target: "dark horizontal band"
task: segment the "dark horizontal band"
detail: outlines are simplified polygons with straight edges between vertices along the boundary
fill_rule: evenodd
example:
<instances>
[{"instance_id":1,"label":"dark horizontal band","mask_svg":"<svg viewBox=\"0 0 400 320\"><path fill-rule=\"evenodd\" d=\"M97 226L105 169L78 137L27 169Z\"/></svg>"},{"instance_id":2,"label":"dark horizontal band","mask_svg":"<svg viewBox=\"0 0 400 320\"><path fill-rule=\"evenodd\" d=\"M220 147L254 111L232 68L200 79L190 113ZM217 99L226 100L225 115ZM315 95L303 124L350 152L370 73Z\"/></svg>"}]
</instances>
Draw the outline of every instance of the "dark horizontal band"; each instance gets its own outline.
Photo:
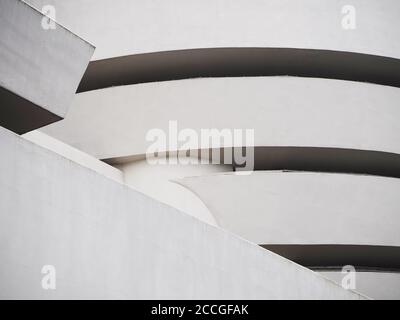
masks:
<instances>
[{"instance_id":1,"label":"dark horizontal band","mask_svg":"<svg viewBox=\"0 0 400 320\"><path fill-rule=\"evenodd\" d=\"M320 245L299 245L276 244L272 245L262 245L262 247L299 264L315 270L324 270L328 269L335 270L340 270L343 266L350 265L354 266L359 271L387 271L400 272L400 247L392 246L356 245L344 245L340 244Z\"/></svg>"},{"instance_id":2,"label":"dark horizontal band","mask_svg":"<svg viewBox=\"0 0 400 320\"><path fill-rule=\"evenodd\" d=\"M208 48L206 49L194 49L138 54L94 61L91 62L78 88L78 92L82 92L116 86L152 82L203 77L233 77L256 76L280 76L284 75L357 81L400 87L400 59L357 53L326 50L283 48Z\"/></svg>"},{"instance_id":3,"label":"dark horizontal band","mask_svg":"<svg viewBox=\"0 0 400 320\"><path fill-rule=\"evenodd\" d=\"M400 178L400 154L377 151L339 148L319 147L254 147L254 170L285 170L302 171L321 172L338 173L365 174Z\"/></svg>"}]
</instances>

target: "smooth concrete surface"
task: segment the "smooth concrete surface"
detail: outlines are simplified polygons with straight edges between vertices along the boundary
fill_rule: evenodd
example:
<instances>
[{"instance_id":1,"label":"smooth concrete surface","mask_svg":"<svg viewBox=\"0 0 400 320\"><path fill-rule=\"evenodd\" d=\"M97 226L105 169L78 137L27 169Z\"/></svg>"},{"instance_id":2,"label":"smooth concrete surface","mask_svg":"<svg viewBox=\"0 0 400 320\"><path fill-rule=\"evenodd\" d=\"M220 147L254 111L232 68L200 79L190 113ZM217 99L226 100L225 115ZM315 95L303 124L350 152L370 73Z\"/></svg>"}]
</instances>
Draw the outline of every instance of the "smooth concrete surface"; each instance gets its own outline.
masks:
<instances>
[{"instance_id":1,"label":"smooth concrete surface","mask_svg":"<svg viewBox=\"0 0 400 320\"><path fill-rule=\"evenodd\" d=\"M122 171L81 151L66 144L43 133L37 130L35 130L25 134L22 137L34 143L52 151L78 164L95 171L105 176L118 182L123 183L123 179L124 180Z\"/></svg>"},{"instance_id":2,"label":"smooth concrete surface","mask_svg":"<svg viewBox=\"0 0 400 320\"><path fill-rule=\"evenodd\" d=\"M43 29L42 22L45 18L43 14L22 1L16 0L1 0L0 6L0 125L21 134L59 120L65 116L83 74L94 51L94 47L66 29L59 24L55 24L55 29Z\"/></svg>"},{"instance_id":3,"label":"smooth concrete surface","mask_svg":"<svg viewBox=\"0 0 400 320\"><path fill-rule=\"evenodd\" d=\"M134 161L118 165L117 168L121 170L126 184L143 193L159 201L167 204L181 211L189 214L205 222L216 225L215 219L201 200L195 195L184 187L170 181L188 176L205 175L214 173L232 171L232 166L206 164L192 165L168 164L159 164L155 165L149 164L145 158L144 160Z\"/></svg>"},{"instance_id":4,"label":"smooth concrete surface","mask_svg":"<svg viewBox=\"0 0 400 320\"><path fill-rule=\"evenodd\" d=\"M253 242L264 245L329 245L355 245L400 246L400 220L399 216L400 204L400 179L362 175L320 173L310 172L256 171L250 174L227 173L185 178L177 181L200 197L214 216L220 226Z\"/></svg>"},{"instance_id":5,"label":"smooth concrete surface","mask_svg":"<svg viewBox=\"0 0 400 320\"><path fill-rule=\"evenodd\" d=\"M400 300L400 273L372 272L356 272L355 282L356 284L356 290L365 294L373 299L386 300ZM319 273L325 277L334 281L339 284L341 284L343 277L347 274L342 274L341 272L329 271L320 271Z\"/></svg>"},{"instance_id":6,"label":"smooth concrete surface","mask_svg":"<svg viewBox=\"0 0 400 320\"><path fill-rule=\"evenodd\" d=\"M67 0L27 0L40 9L43 5L54 5L57 13L56 19L97 46L94 60L142 53L200 48L243 47L265 47L321 49L365 53L390 57L400 58L400 30L398 26L400 3L396 0L351 0L324 1L316 0L255 0L251 1L239 0L173 0L169 1L159 0ZM344 29L341 24L345 15L342 11L345 5L352 5L356 11L356 29Z\"/></svg>"},{"instance_id":7,"label":"smooth concrete surface","mask_svg":"<svg viewBox=\"0 0 400 320\"><path fill-rule=\"evenodd\" d=\"M398 104L400 100L400 89L392 87L347 81L290 77L253 77L249 78L216 78L183 80L125 86L87 92L76 95L68 115L64 121L45 127L43 132L94 156L101 159L145 154L152 142L146 141L146 134L153 128L161 129L169 136L169 121L177 120L178 131L188 128L193 129L200 137L201 129L254 129L254 141L256 146L267 147L319 147L342 148L400 153L400 124L397 120L400 116ZM228 141L220 141L209 147L232 146Z\"/></svg>"},{"instance_id":8,"label":"smooth concrete surface","mask_svg":"<svg viewBox=\"0 0 400 320\"><path fill-rule=\"evenodd\" d=\"M363 299L361 295L345 290L315 273L223 230L209 225L149 198L129 188L1 128L0 133L0 143L4 153L0 160L0 276L0 298L70 299L93 298L182 299L198 298L241 299ZM44 290L41 285L44 276L41 272L44 265L54 266L56 273L56 290Z\"/></svg>"}]
</instances>

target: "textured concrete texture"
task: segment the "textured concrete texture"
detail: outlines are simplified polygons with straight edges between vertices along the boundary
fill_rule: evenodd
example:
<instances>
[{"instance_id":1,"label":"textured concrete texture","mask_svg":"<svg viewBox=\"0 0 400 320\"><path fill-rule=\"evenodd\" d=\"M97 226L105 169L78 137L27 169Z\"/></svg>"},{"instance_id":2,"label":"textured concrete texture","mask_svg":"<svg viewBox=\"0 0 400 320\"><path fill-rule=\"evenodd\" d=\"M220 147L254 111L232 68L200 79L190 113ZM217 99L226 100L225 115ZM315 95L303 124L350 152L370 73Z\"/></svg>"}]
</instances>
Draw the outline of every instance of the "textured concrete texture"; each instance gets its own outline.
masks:
<instances>
[{"instance_id":1,"label":"textured concrete texture","mask_svg":"<svg viewBox=\"0 0 400 320\"><path fill-rule=\"evenodd\" d=\"M160 0L146 1L118 0L114 1L104 0L27 0L38 8L48 4L54 5L57 10L57 20L70 27L73 32L81 35L96 45L97 49L94 56L95 60L140 53L197 48L230 47L257 47L306 48L351 51L400 58L400 31L398 27L398 15L400 4L398 0L352 0L351 3L345 0L331 1L309 0L255 0L251 1L235 0L178 0L168 1ZM342 7L349 4L356 8L356 30L346 30L342 28Z\"/></svg>"},{"instance_id":2,"label":"textured concrete texture","mask_svg":"<svg viewBox=\"0 0 400 320\"><path fill-rule=\"evenodd\" d=\"M177 120L178 130L190 128L196 131L199 135L202 128L231 129L254 129L255 146L282 146L347 148L382 151L400 153L400 124L392 119L400 118L400 110L398 106L400 95L398 88L356 82L320 79L289 77L248 77L242 78L195 79L125 86L87 92L76 95L67 118L63 121L44 128L44 132L98 158L108 158L144 154L151 143L145 139L149 129L159 128L168 134L169 120ZM225 141L221 141L216 146L232 146Z\"/></svg>"},{"instance_id":3,"label":"textured concrete texture","mask_svg":"<svg viewBox=\"0 0 400 320\"><path fill-rule=\"evenodd\" d=\"M57 23L54 24L54 29L44 29L42 23L45 18L43 14L22 1L16 0L1 0L0 5L0 95L1 102L0 115L0 125L21 134L59 120L65 116L83 74L94 51L94 47Z\"/></svg>"},{"instance_id":4,"label":"textured concrete texture","mask_svg":"<svg viewBox=\"0 0 400 320\"><path fill-rule=\"evenodd\" d=\"M400 246L400 235L398 231L400 226L399 212L400 206L400 179L363 175L335 174L308 172L257 171L248 175L229 173L185 178L177 181L182 185L187 187L200 197L214 216L220 226L253 242L264 245L272 244L315 245L326 244Z\"/></svg>"},{"instance_id":5,"label":"textured concrete texture","mask_svg":"<svg viewBox=\"0 0 400 320\"><path fill-rule=\"evenodd\" d=\"M345 290L315 273L291 262L223 230L211 226L151 199L129 188L20 137L4 129L0 129L0 143L4 153L0 160L0 270L1 298L186 298L226 298L249 299L253 298L348 299L362 299L361 295ZM42 290L41 283L43 265L53 265L56 269L56 290Z\"/></svg>"}]
</instances>

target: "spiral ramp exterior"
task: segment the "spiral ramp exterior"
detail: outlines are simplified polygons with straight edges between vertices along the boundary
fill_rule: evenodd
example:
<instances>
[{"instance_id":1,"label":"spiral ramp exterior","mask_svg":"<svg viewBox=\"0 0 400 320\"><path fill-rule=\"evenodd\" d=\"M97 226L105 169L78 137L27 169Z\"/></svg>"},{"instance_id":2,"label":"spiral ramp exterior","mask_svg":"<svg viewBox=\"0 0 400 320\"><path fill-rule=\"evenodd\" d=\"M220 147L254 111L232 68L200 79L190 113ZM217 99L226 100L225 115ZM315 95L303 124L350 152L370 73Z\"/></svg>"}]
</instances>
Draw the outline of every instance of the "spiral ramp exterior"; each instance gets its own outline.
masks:
<instances>
[{"instance_id":1,"label":"spiral ramp exterior","mask_svg":"<svg viewBox=\"0 0 400 320\"><path fill-rule=\"evenodd\" d=\"M400 183L400 126L398 122L400 94L400 2L393 0L351 1L357 13L357 28L347 31L341 24L345 1L285 0L229 1L187 1L26 0L38 10L47 4L56 7L56 20L95 45L96 50L79 85L70 88L77 91L65 119L20 137L2 131L2 141L13 149L13 159L3 159L5 165L30 176L28 168L35 167L35 176L45 180L48 173L39 165L43 161L51 162L49 182L53 189L40 182L36 192L42 197L50 193L49 202L39 198L30 199L40 209L34 211L51 227L64 223L58 235L46 229L42 237L54 239L55 245L43 250L39 242L15 245L18 251L33 250L39 254L26 261L5 249L9 263L20 266L15 274L21 273L24 265L33 265L24 279L29 283L29 275L42 260L54 258L73 283L69 289L57 291L53 296L30 285L27 297L54 298L72 297L141 298L346 298L400 298L399 196ZM225 160L215 164L153 164L149 162L147 133L155 128L170 135L172 130L190 129L200 137L203 129L254 130L254 141L238 144L221 139L212 148L222 150L244 146L250 148L253 159L250 170L241 172L236 164ZM346 265L355 266L358 294L339 287L343 276L340 269ZM19 283L6 281L9 292L1 292L4 297L21 296ZM172 158L180 150L171 142L158 151ZM12 228L2 231L11 239L19 221L5 215ZM31 191L17 175L16 182L22 185L18 197L27 197ZM108 267L122 269L119 277L103 278ZM87 251L100 268L91 274L92 266L83 256ZM184 147L197 151L211 146L192 143ZM124 257L132 242L140 263L133 256ZM3 176L3 189L12 190L9 182L13 177ZM56 250L65 247L71 254L68 261ZM183 274L189 286L171 282ZM13 209L4 195L2 213ZM55 139L81 151L59 148ZM114 257L111 265L101 253L101 248ZM67 241L73 233L82 246ZM145 286L137 275L142 273L150 286ZM219 269L228 275L221 285ZM34 158L29 165L24 158L27 152ZM261 274L263 285L251 282ZM199 284L206 274L210 275L210 282ZM241 256L246 261L230 269ZM21 203L16 211L23 212L29 210ZM279 286L279 295L266 288ZM39 233L43 226L26 227ZM174 248L173 258L163 246ZM258 245L252 246L232 233ZM69 204L68 199L78 199L76 205ZM56 217L50 217L50 211L57 211ZM244 270L255 270L252 277ZM116 168L105 167L102 160ZM240 274L237 284L231 281Z\"/></svg>"}]
</instances>

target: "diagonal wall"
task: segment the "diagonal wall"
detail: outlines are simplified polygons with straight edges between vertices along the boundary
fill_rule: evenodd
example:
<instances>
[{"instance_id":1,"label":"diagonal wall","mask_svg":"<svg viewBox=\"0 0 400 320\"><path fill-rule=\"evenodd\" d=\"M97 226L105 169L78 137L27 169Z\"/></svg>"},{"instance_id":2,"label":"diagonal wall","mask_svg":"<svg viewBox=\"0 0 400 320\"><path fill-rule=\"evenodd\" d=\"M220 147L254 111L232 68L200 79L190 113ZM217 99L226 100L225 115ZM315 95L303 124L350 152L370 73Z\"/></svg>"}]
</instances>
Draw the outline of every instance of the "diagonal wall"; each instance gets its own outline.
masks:
<instances>
[{"instance_id":1,"label":"diagonal wall","mask_svg":"<svg viewBox=\"0 0 400 320\"><path fill-rule=\"evenodd\" d=\"M4 129L0 129L0 142L3 152L0 161L0 298L7 298L165 298L172 299L176 298L273 299L361 299L360 295L343 289L313 272L223 230L211 226L155 201L131 189L30 142ZM42 290L41 283L43 265L54 265L57 274L56 290Z\"/></svg>"}]
</instances>

